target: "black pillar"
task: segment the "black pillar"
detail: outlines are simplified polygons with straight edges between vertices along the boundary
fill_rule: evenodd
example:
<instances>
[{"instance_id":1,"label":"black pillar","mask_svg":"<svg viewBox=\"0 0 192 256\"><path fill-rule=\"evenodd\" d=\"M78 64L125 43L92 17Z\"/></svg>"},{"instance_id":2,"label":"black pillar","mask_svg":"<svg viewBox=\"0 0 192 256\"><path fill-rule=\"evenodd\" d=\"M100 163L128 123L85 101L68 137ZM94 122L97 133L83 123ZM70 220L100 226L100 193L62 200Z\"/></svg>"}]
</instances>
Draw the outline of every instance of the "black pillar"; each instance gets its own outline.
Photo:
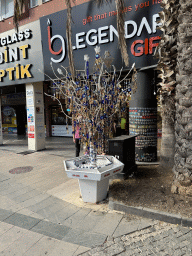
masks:
<instances>
[{"instance_id":1,"label":"black pillar","mask_svg":"<svg viewBox=\"0 0 192 256\"><path fill-rule=\"evenodd\" d=\"M136 138L135 152L136 154L136 161L152 162L157 161L157 103L156 96L154 93L154 70L150 69L151 70L139 71L137 75L137 89L135 93L132 93L131 100L129 104L129 129L130 135L138 135Z\"/></svg>"}]
</instances>

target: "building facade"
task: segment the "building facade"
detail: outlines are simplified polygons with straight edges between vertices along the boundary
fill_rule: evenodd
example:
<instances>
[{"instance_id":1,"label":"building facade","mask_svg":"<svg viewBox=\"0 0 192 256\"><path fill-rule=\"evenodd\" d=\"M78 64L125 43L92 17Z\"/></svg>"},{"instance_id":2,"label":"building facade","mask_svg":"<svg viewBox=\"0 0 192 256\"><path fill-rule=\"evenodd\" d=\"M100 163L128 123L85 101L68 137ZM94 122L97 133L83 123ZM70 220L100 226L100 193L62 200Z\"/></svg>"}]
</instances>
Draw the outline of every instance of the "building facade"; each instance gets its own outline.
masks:
<instances>
[{"instance_id":1,"label":"building facade","mask_svg":"<svg viewBox=\"0 0 192 256\"><path fill-rule=\"evenodd\" d=\"M53 95L57 94L56 84L60 82L55 73L61 65L65 67L69 66L67 51L66 28L67 14L65 1L61 0L44 1L36 0L30 0L25 6L19 25L19 31L15 31L13 21L13 0L1 0L0 31L0 76L1 114L1 144L2 142L2 133L12 133L23 134L28 133L28 148L34 150L39 150L45 147L45 136L66 136L72 136L71 123L62 112L57 102L46 94ZM157 129L155 125L156 119L156 102L153 95L154 89L154 73L153 69L158 61L153 58L154 51L160 39L159 22L160 0L150 0L144 2L140 0L125 1L125 7L123 11L125 15L125 35L129 57L129 67L124 66L118 46L118 35L116 21L117 13L114 2L97 6L94 2L78 0L72 8L72 38L75 68L79 70L84 70L84 55L93 56L90 60L90 69L94 64L94 48L99 45L103 55L106 50L111 53L117 70L129 70L134 62L139 72L139 78L138 91L130 102L130 134L141 135L136 143L136 148L143 153L137 156L141 159L155 158L154 150L157 136ZM65 99L61 96L59 99L66 111Z\"/></svg>"}]
</instances>

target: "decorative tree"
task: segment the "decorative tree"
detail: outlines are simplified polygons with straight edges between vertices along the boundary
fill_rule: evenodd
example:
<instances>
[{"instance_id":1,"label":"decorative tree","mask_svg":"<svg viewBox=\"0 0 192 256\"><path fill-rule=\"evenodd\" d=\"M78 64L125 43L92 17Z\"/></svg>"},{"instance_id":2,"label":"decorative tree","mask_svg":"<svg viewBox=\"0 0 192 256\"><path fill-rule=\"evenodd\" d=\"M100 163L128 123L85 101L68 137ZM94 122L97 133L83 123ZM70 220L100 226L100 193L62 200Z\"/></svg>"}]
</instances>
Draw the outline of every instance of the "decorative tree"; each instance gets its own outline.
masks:
<instances>
[{"instance_id":1,"label":"decorative tree","mask_svg":"<svg viewBox=\"0 0 192 256\"><path fill-rule=\"evenodd\" d=\"M108 51L106 51L103 58L100 55L100 47L95 47L95 62L92 75L90 74L89 63L89 55L84 55L85 67L84 73L76 71L76 75L75 78L62 66L54 73L57 81L54 85L60 95L63 95L66 100L67 112L72 114L72 117L64 112L60 100L55 96L49 95L58 101L61 106L63 112L68 118L72 118L72 123L73 131L77 124L80 126L81 141L84 149L84 153L89 153L93 164L96 159L96 154L106 153L108 148L108 139L113 137L113 129L115 114L121 111L125 111L121 104L127 104L131 96L131 89L130 84L123 88L122 84L125 82L129 75L133 71L133 76L132 80L135 88L136 78L136 70L134 64L131 69L121 81L121 69L119 76L117 76L115 67L111 65L113 59ZM77 116L81 116L80 120ZM56 81L50 79L54 82Z\"/></svg>"}]
</instances>

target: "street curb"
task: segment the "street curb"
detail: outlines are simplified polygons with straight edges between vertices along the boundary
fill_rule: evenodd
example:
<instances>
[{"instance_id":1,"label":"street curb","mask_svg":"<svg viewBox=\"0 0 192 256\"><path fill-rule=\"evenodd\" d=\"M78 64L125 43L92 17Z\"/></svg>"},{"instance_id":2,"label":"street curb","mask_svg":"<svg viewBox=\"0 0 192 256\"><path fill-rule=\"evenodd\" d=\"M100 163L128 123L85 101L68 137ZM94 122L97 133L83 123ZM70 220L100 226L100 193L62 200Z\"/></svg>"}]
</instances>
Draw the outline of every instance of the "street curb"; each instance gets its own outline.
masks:
<instances>
[{"instance_id":1,"label":"street curb","mask_svg":"<svg viewBox=\"0 0 192 256\"><path fill-rule=\"evenodd\" d=\"M109 199L109 206L108 206L110 210L120 211L125 213L128 214L138 215L139 216L156 220L158 220L166 222L173 224L176 224L187 227L192 227L192 218L186 218L179 215L169 213L156 210L143 207L136 207L128 206L113 200Z\"/></svg>"}]
</instances>

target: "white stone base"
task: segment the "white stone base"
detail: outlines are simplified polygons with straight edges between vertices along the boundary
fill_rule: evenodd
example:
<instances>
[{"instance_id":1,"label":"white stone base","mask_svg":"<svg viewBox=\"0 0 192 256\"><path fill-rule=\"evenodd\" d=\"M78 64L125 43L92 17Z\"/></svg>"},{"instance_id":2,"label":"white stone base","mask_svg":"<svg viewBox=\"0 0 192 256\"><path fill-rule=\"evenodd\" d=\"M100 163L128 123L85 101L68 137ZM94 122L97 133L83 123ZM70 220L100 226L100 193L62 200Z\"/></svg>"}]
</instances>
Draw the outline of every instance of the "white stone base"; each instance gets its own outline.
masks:
<instances>
[{"instance_id":1,"label":"white stone base","mask_svg":"<svg viewBox=\"0 0 192 256\"><path fill-rule=\"evenodd\" d=\"M87 180L79 179L79 185L82 198L84 202L95 203L96 203L103 200L107 197L109 183L109 179L107 177L106 179L99 181L91 180Z\"/></svg>"}]
</instances>

